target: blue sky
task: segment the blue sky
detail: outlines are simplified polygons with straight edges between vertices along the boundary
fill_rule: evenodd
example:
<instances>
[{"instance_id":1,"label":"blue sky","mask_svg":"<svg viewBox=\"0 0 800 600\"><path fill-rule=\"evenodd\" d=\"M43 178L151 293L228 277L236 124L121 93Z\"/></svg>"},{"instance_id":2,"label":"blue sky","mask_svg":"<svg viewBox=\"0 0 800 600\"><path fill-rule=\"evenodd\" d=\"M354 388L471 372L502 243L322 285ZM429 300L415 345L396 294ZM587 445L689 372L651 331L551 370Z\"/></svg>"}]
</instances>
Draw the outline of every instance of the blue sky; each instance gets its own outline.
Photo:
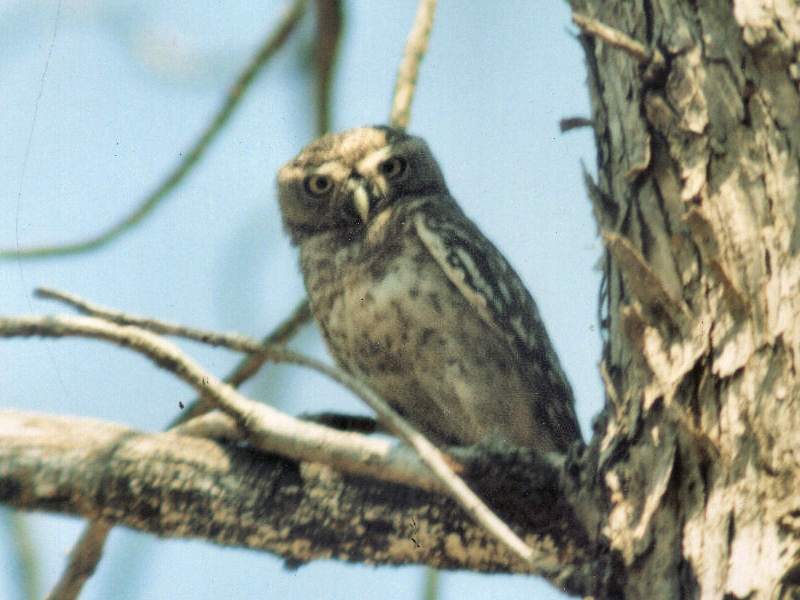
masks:
<instances>
[{"instance_id":1,"label":"blue sky","mask_svg":"<svg viewBox=\"0 0 800 600\"><path fill-rule=\"evenodd\" d=\"M227 88L284 7L282 2L241 3L65 0L29 2L0 1L0 139L0 248L77 240L101 230L131 210L179 160L223 100ZM599 275L593 268L601 252L581 176L581 160L592 170L596 150L589 129L560 134L559 118L590 115L583 59L565 3L441 1L408 130L425 137L442 166L450 188L465 210L507 256L532 291L576 393L578 412L586 435L603 396L597 369L600 346L596 316ZM309 86L301 67L309 52L312 29L307 23L260 77L229 124L189 179L143 224L107 248L88 255L30 262L0 261L0 309L4 315L61 311L60 307L30 298L34 286L56 287L123 310L209 328L232 329L259 337L280 321L303 294L295 255L280 227L274 181L276 170L314 136ZM105 558L83 598L376 598L420 598L423 572L420 568L383 569L320 561L291 572L267 554L222 548L196 541L166 541L120 529L113 531ZM177 402L194 397L186 387L134 354L87 340L0 341L0 386L3 406L118 421L143 430L159 431L177 414ZM417 2L347 1L346 25L334 90L333 128L341 129L387 121L394 77ZM357 401L322 378L287 367L273 367L245 390L251 397L269 401L294 414L321 410L364 411ZM453 573L442 576L442 598L560 598L549 584L530 578ZM37 515L28 519L41 557L44 589L54 581L83 524L78 519ZM185 346L210 371L223 376L238 358L223 351ZM293 344L322 358L327 355L313 327L307 327ZM0 597L13 597L5 545L0 543Z\"/></svg>"}]
</instances>

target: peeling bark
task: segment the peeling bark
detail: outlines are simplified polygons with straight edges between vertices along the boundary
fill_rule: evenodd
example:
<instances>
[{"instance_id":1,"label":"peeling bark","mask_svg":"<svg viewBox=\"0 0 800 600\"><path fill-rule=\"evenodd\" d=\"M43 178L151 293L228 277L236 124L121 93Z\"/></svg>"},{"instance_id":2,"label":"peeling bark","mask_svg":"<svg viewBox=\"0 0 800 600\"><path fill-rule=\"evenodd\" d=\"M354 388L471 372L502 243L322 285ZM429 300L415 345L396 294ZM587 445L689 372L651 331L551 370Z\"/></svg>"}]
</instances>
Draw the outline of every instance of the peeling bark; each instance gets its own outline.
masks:
<instances>
[{"instance_id":1,"label":"peeling bark","mask_svg":"<svg viewBox=\"0 0 800 600\"><path fill-rule=\"evenodd\" d=\"M629 598L773 598L797 593L800 542L795 524L800 501L797 460L800 388L795 361L800 341L800 309L798 249L798 145L800 11L792 2L646 2L616 3L573 0L572 9L624 33L661 54L665 60L658 70L592 36L584 36L598 152L598 180L590 193L606 247L606 332L603 365L610 391L599 468L612 502L605 530L612 553L621 559L616 575L621 596Z\"/></svg>"}]
</instances>

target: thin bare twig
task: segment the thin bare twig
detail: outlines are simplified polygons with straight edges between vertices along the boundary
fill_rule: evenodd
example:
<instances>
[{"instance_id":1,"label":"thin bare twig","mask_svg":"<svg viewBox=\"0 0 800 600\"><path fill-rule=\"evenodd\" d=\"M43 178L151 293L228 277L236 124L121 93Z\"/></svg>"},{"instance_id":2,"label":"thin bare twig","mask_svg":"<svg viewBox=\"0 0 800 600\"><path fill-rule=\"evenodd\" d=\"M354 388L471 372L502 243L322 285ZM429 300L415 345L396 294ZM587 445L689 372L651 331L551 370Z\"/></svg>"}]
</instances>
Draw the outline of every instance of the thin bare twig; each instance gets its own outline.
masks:
<instances>
[{"instance_id":1,"label":"thin bare twig","mask_svg":"<svg viewBox=\"0 0 800 600\"><path fill-rule=\"evenodd\" d=\"M395 445L388 441L335 430L292 417L267 405L246 398L202 368L173 343L155 334L134 326L123 326L95 317L73 316L34 316L0 318L0 337L66 337L71 336L106 340L139 353L183 380L234 420L254 447L265 452L279 453L293 460L325 464L341 470L429 490L443 490L413 451ZM202 427L193 423L182 427ZM212 419L211 413L201 419ZM255 346L261 346L257 341L252 340Z\"/></svg>"},{"instance_id":2,"label":"thin bare twig","mask_svg":"<svg viewBox=\"0 0 800 600\"><path fill-rule=\"evenodd\" d=\"M568 118L564 118L559 121L559 127L561 132L566 132L575 129L593 126L593 120L583 117L570 117Z\"/></svg>"},{"instance_id":3,"label":"thin bare twig","mask_svg":"<svg viewBox=\"0 0 800 600\"><path fill-rule=\"evenodd\" d=\"M0 250L0 258L41 258L81 253L97 249L114 240L140 222L148 215L178 186L199 160L233 113L249 87L268 61L283 44L300 20L305 10L306 0L295 0L280 20L277 26L250 60L247 66L229 90L225 101L206 129L188 151L182 154L183 159L163 180L154 191L147 195L137 208L122 220L101 233L87 240L61 245L6 249Z\"/></svg>"},{"instance_id":4,"label":"thin bare twig","mask_svg":"<svg viewBox=\"0 0 800 600\"><path fill-rule=\"evenodd\" d=\"M317 134L321 136L330 130L330 114L331 88L343 20L341 0L316 0L317 8L317 29L314 54L315 62L316 104L316 124Z\"/></svg>"},{"instance_id":5,"label":"thin bare twig","mask_svg":"<svg viewBox=\"0 0 800 600\"><path fill-rule=\"evenodd\" d=\"M414 22L406 43L403 57L398 72L393 98L389 122L391 126L404 130L407 128L410 118L411 105L415 91L420 65L427 51L430 34L434 19L437 0L420 0Z\"/></svg>"},{"instance_id":6,"label":"thin bare twig","mask_svg":"<svg viewBox=\"0 0 800 600\"><path fill-rule=\"evenodd\" d=\"M268 344L283 344L289 341L311 317L310 308L307 298L299 302L286 319L265 337L262 342ZM266 356L259 354L252 354L243 358L223 380L236 389L257 373L267 360ZM199 416L211 409L200 397L189 403L186 407L170 425L169 428Z\"/></svg>"},{"instance_id":7,"label":"thin bare twig","mask_svg":"<svg viewBox=\"0 0 800 600\"><path fill-rule=\"evenodd\" d=\"M303 326L311 319L310 307L307 299L303 299L297 304L288 317L263 339L263 343L270 344L283 344L289 341L297 332ZM235 368L234 373L224 380L231 385L237 387L257 372L267 359L260 355L251 355Z\"/></svg>"},{"instance_id":8,"label":"thin bare twig","mask_svg":"<svg viewBox=\"0 0 800 600\"><path fill-rule=\"evenodd\" d=\"M421 460L433 473L435 477L467 514L527 563L533 563L534 553L452 470L441 452L364 383L348 373L321 363L314 359L276 345L266 345L242 335L190 329L184 326L127 316L122 317L115 311L100 309L107 314L114 314L129 323L137 321L163 333L245 352L265 354L272 360L309 367L329 377L354 393L371 407L385 426L418 453ZM180 377L221 410L234 417L248 435L252 435L265 416L271 430L279 422L285 446L262 448L285 453L286 447L296 445L297 440L286 432L294 419L272 408L243 397L233 388L206 372L175 345L138 326L118 324L92 317L19 317L15 319L0 319L0 337L12 331L17 335L83 336L113 341L146 355L158 365ZM305 427L321 427L306 422ZM316 462L328 462L315 457Z\"/></svg>"},{"instance_id":9,"label":"thin bare twig","mask_svg":"<svg viewBox=\"0 0 800 600\"><path fill-rule=\"evenodd\" d=\"M429 567L426 569L422 600L438 600L440 597L441 584L439 575L441 571Z\"/></svg>"},{"instance_id":10,"label":"thin bare twig","mask_svg":"<svg viewBox=\"0 0 800 600\"><path fill-rule=\"evenodd\" d=\"M83 533L70 552L70 561L58 581L48 595L45 600L73 600L78 597L84 584L93 573L101 557L107 534L101 535L103 529L109 526L102 521L89 521ZM286 343L310 317L308 302L304 299L296 307L287 319L276 327L264 340L268 343ZM266 361L266 357L262 355L250 355L243 359L226 379L227 383L236 387L255 374ZM196 428L201 427L201 415L213 408L199 398L189 404L168 427L171 431L185 422L198 421ZM81 312L92 314L88 307L82 306L83 302L77 297L42 288L36 291L40 297L57 299L72 305Z\"/></svg>"},{"instance_id":11,"label":"thin bare twig","mask_svg":"<svg viewBox=\"0 0 800 600\"><path fill-rule=\"evenodd\" d=\"M46 596L44 600L70 600L78 597L85 583L93 574L101 558L105 542L112 528L112 524L102 519L96 519L88 522L81 536L70 552L68 564L58 581Z\"/></svg>"},{"instance_id":12,"label":"thin bare twig","mask_svg":"<svg viewBox=\"0 0 800 600\"><path fill-rule=\"evenodd\" d=\"M310 310L307 298L300 302L288 317L261 342L240 336L243 345L235 346L228 345L237 334L223 334L186 327L181 325L139 316L114 310L83 299L76 295L49 288L39 287L34 292L38 298L57 300L74 308L82 314L93 316L121 325L132 325L159 334L180 337L215 346L224 346L237 351L251 354L226 382L235 387L247 378L249 373L254 373L262 365L270 359L268 355L260 351L261 345L272 346L285 344L310 317Z\"/></svg>"},{"instance_id":13,"label":"thin bare twig","mask_svg":"<svg viewBox=\"0 0 800 600\"><path fill-rule=\"evenodd\" d=\"M593 18L581 13L573 13L573 21L585 35L596 37L613 47L625 52L643 64L664 64L664 58L658 50L650 50L645 45L622 32L606 25Z\"/></svg>"},{"instance_id":14,"label":"thin bare twig","mask_svg":"<svg viewBox=\"0 0 800 600\"><path fill-rule=\"evenodd\" d=\"M57 300L71 306L83 314L94 316L122 325L136 325L153 332L189 338L180 331L181 325L169 324L112 310L90 302L72 294L48 288L40 287L35 290L35 295L40 298ZM310 309L307 299L303 299L295 308L286 319L264 338L263 344L285 344L310 318ZM264 353L251 354L242 360L224 381L234 387L238 387L245 381L254 375L268 359ZM196 400L188 405L174 422L170 424L170 428L203 414L210 409L201 401ZM214 343L206 340L196 340L206 343ZM167 325L167 329L159 328Z\"/></svg>"}]
</instances>

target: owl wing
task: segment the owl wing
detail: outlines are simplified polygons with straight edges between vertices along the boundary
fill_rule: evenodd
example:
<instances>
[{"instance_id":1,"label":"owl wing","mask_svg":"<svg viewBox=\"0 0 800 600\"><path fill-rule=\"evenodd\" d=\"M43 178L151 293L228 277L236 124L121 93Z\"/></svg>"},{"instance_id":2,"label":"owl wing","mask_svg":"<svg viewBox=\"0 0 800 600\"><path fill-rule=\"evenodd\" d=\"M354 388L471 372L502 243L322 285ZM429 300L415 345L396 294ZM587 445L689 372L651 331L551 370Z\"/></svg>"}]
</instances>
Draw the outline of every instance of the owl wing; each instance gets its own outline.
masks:
<instances>
[{"instance_id":1,"label":"owl wing","mask_svg":"<svg viewBox=\"0 0 800 600\"><path fill-rule=\"evenodd\" d=\"M418 206L414 214L414 224L418 237L448 278L488 326L515 348L533 376L536 388L545 402L534 402L538 417L552 426L552 433L560 448L566 449L572 441L581 438L574 407L572 392L541 320L534 300L517 274L499 251L464 214L452 198L439 197Z\"/></svg>"},{"instance_id":2,"label":"owl wing","mask_svg":"<svg viewBox=\"0 0 800 600\"><path fill-rule=\"evenodd\" d=\"M532 356L552 354L546 332L539 316L534 300L519 277L497 248L490 242L452 200L445 202L438 198L433 202L427 202L419 207L414 216L416 233L428 251L450 280L482 318L484 322L512 344L524 355Z\"/></svg>"}]
</instances>

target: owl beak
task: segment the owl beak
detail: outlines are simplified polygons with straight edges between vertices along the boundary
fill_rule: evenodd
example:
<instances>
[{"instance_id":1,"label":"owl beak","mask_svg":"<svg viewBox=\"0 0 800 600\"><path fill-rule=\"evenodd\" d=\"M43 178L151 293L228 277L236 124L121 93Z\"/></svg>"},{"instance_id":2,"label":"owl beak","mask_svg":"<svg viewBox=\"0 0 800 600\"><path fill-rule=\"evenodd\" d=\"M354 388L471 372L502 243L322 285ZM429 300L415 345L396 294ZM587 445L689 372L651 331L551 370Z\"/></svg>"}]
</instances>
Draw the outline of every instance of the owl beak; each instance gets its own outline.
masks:
<instances>
[{"instance_id":1,"label":"owl beak","mask_svg":"<svg viewBox=\"0 0 800 600\"><path fill-rule=\"evenodd\" d=\"M363 223L367 223L370 207L369 194L363 185L357 185L353 194L353 203L356 210L360 216Z\"/></svg>"}]
</instances>

